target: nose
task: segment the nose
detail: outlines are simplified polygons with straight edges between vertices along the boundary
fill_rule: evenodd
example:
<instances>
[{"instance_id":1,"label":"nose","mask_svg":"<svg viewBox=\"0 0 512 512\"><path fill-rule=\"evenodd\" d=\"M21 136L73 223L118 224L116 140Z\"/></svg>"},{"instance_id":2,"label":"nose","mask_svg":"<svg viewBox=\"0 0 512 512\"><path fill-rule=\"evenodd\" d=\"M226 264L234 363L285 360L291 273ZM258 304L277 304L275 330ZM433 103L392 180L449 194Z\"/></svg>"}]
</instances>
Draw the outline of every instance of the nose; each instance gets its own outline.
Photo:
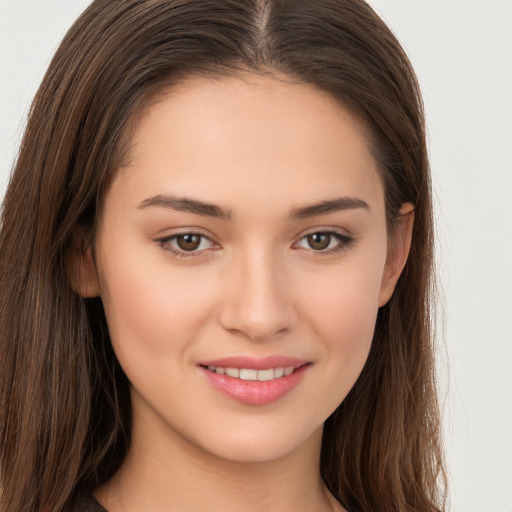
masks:
<instances>
[{"instance_id":1,"label":"nose","mask_svg":"<svg viewBox=\"0 0 512 512\"><path fill-rule=\"evenodd\" d=\"M219 318L219 321L223 328L235 334L242 335L252 340L262 340L271 338L289 330L296 324L297 316L292 299L293 288L287 279L283 268L272 255L254 251L232 262L229 274L223 285L225 291Z\"/></svg>"}]
</instances>

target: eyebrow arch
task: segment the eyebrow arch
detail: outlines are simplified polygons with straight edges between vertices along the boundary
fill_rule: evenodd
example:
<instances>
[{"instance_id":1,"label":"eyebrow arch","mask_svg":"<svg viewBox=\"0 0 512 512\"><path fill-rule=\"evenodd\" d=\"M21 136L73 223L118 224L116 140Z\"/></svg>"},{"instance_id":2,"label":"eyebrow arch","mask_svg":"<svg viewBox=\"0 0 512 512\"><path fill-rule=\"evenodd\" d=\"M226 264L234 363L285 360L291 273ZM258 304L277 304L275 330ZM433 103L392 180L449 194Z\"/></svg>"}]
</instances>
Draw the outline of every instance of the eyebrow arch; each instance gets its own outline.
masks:
<instances>
[{"instance_id":1,"label":"eyebrow arch","mask_svg":"<svg viewBox=\"0 0 512 512\"><path fill-rule=\"evenodd\" d=\"M230 212L222 209L218 206L195 199L175 196L163 195L156 195L142 201L138 206L139 209L143 209L151 207L157 207L196 214L198 215L217 218L225 220L229 220L231 216Z\"/></svg>"},{"instance_id":2,"label":"eyebrow arch","mask_svg":"<svg viewBox=\"0 0 512 512\"><path fill-rule=\"evenodd\" d=\"M358 209L360 208L370 210L369 204L359 198L345 197L340 197L304 207L298 208L292 211L291 218L304 219L320 215L351 209Z\"/></svg>"}]
</instances>

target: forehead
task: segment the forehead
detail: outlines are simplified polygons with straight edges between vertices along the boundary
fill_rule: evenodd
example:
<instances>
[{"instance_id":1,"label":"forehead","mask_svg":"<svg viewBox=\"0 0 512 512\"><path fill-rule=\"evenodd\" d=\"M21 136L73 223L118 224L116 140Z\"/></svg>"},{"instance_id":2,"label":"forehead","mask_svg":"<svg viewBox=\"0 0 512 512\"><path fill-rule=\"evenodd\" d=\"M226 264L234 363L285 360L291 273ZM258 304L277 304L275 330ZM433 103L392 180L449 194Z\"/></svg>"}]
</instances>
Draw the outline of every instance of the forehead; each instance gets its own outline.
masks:
<instances>
[{"instance_id":1,"label":"forehead","mask_svg":"<svg viewBox=\"0 0 512 512\"><path fill-rule=\"evenodd\" d=\"M380 179L360 123L332 97L309 84L293 83L286 79L250 75L218 79L192 78L168 89L143 110L134 130L126 165L119 170L116 181L121 181L138 195L144 194L167 193L207 197L214 193L228 206L238 198L255 196L262 203L288 199L292 202L301 203L325 199L326 195L383 194Z\"/></svg>"}]
</instances>

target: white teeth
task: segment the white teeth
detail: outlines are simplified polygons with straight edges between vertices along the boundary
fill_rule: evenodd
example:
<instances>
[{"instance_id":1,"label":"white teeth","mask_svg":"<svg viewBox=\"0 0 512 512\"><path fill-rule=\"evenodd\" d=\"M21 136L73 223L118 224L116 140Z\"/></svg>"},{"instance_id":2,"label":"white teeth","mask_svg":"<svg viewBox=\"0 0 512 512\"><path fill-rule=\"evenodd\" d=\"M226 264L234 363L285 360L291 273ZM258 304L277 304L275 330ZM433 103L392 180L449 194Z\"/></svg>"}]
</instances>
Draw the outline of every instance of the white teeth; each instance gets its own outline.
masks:
<instances>
[{"instance_id":1,"label":"white teeth","mask_svg":"<svg viewBox=\"0 0 512 512\"><path fill-rule=\"evenodd\" d=\"M262 370L249 369L229 368L208 366L208 370L220 374L225 374L230 377L237 378L247 381L269 381L289 375L293 373L295 369L294 367L280 367Z\"/></svg>"},{"instance_id":2,"label":"white teeth","mask_svg":"<svg viewBox=\"0 0 512 512\"><path fill-rule=\"evenodd\" d=\"M259 370L257 373L257 380L260 381L269 381L274 379L275 377L275 370L273 369L270 369L266 370Z\"/></svg>"},{"instance_id":3,"label":"white teeth","mask_svg":"<svg viewBox=\"0 0 512 512\"><path fill-rule=\"evenodd\" d=\"M225 370L225 374L231 377L238 378L240 378L240 369L236 368L226 368Z\"/></svg>"},{"instance_id":4,"label":"white teeth","mask_svg":"<svg viewBox=\"0 0 512 512\"><path fill-rule=\"evenodd\" d=\"M258 371L253 369L240 369L240 379L245 380L257 380L258 378Z\"/></svg>"}]
</instances>

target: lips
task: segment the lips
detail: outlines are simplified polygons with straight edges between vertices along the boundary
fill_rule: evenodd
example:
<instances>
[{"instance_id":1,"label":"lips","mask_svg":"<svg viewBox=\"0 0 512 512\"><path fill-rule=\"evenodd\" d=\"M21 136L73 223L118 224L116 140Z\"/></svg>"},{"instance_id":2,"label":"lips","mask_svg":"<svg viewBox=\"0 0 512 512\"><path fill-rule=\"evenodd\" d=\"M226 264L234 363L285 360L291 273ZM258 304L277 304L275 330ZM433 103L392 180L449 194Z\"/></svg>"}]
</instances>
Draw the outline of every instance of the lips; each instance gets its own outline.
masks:
<instances>
[{"instance_id":1,"label":"lips","mask_svg":"<svg viewBox=\"0 0 512 512\"><path fill-rule=\"evenodd\" d=\"M271 403L281 398L293 390L302 380L310 365L308 361L282 356L271 356L259 359L245 357L234 357L200 362L199 368L212 386L226 396L241 403L249 405L263 405Z\"/></svg>"}]
</instances>

